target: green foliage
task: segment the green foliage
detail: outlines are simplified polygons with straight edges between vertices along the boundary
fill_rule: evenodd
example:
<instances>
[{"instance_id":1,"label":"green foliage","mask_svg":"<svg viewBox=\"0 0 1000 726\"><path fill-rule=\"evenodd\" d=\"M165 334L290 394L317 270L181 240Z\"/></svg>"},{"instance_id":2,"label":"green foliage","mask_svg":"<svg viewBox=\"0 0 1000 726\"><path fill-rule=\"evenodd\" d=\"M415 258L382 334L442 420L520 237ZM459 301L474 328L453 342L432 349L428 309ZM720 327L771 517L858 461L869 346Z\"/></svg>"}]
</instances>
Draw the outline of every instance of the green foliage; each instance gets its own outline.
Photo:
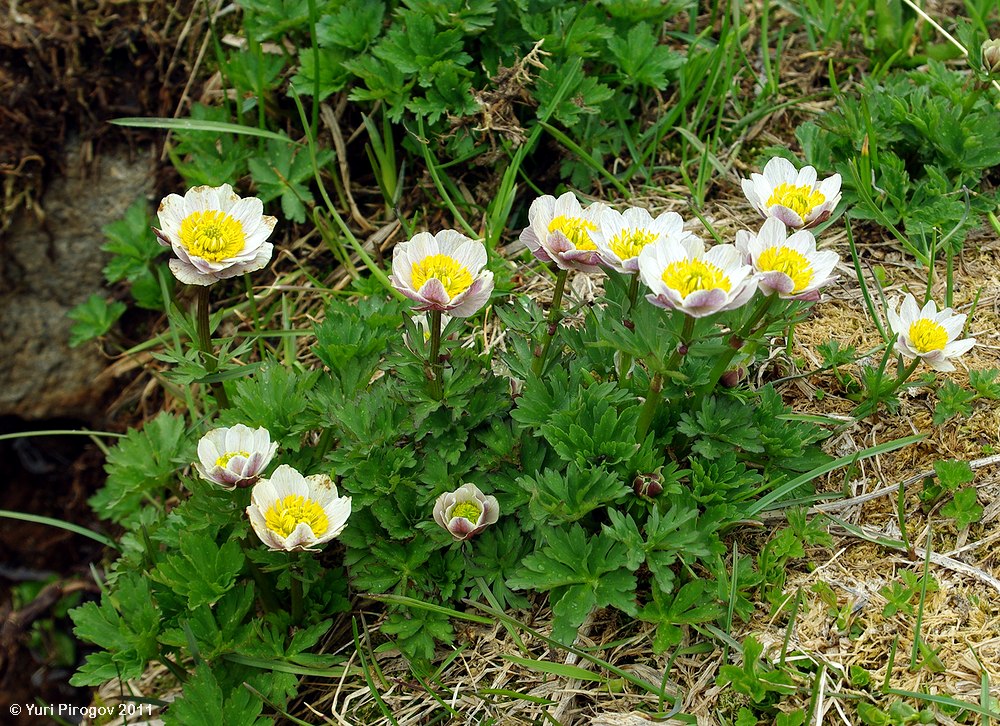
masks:
<instances>
[{"instance_id":1,"label":"green foliage","mask_svg":"<svg viewBox=\"0 0 1000 726\"><path fill-rule=\"evenodd\" d=\"M756 704L764 704L774 700L776 695L788 695L795 691L795 683L791 676L782 669L776 669L761 661L763 647L753 636L749 636L743 641L742 666L724 664L719 667L719 674L716 681L719 686L729 686L738 693L746 695Z\"/></svg>"},{"instance_id":2,"label":"green foliage","mask_svg":"<svg viewBox=\"0 0 1000 726\"><path fill-rule=\"evenodd\" d=\"M291 143L268 139L265 154L250 159L248 163L250 172L257 187L259 197L264 203L279 197L283 216L290 220L302 223L306 218L306 205L313 203L313 195L305 183L313 177L313 161L307 151L302 147L295 147ZM318 153L315 164L321 168L333 158L333 153L328 149Z\"/></svg>"},{"instance_id":3,"label":"green foliage","mask_svg":"<svg viewBox=\"0 0 1000 726\"><path fill-rule=\"evenodd\" d=\"M123 523L135 517L140 507L148 501L160 502L164 490L173 486L177 472L186 465L194 448L187 438L183 419L163 412L140 430L133 430L108 454L106 469L108 476L104 487L91 497L89 503L100 517Z\"/></svg>"},{"instance_id":4,"label":"green foliage","mask_svg":"<svg viewBox=\"0 0 1000 726\"><path fill-rule=\"evenodd\" d=\"M553 614L553 638L568 644L575 638L576 631L594 608L612 605L628 614L636 614L635 602L631 594L635 589L636 579L627 566L629 557L626 547L605 534L589 537L581 526L575 525L568 529L550 529L543 534L545 545L522 561L522 568L507 582L511 588L550 591Z\"/></svg>"},{"instance_id":5,"label":"green foliage","mask_svg":"<svg viewBox=\"0 0 1000 726\"><path fill-rule=\"evenodd\" d=\"M987 95L968 85L965 74L932 60L925 70L898 71L881 78L866 76L856 98L843 96L835 108L815 121L805 122L796 132L808 162L822 173L840 172L844 179L844 201L853 207L849 216L900 226L916 255L926 257L934 250L940 251L946 237L954 250L958 250L970 230L982 224L985 214L997 206L998 196L980 183L986 172L1000 163L1000 120ZM871 180L851 172L855 160L867 158ZM861 157L863 145L870 156Z\"/></svg>"},{"instance_id":6,"label":"green foliage","mask_svg":"<svg viewBox=\"0 0 1000 726\"><path fill-rule=\"evenodd\" d=\"M923 586L923 577L907 570L902 570L900 573L902 580L893 582L879 590L879 594L883 596L887 601L881 613L885 617L891 617L900 612L911 616L914 614L913 599L921 593ZM927 592L935 592L938 588L937 582L932 576L927 585Z\"/></svg>"},{"instance_id":7,"label":"green foliage","mask_svg":"<svg viewBox=\"0 0 1000 726\"><path fill-rule=\"evenodd\" d=\"M102 230L107 239L101 249L112 254L112 258L103 270L105 278L110 284L124 280L130 283L130 291L138 307L163 311L165 307L159 281L159 272L166 268L163 264L156 264L156 260L165 250L153 233L146 200L140 197L130 206L121 220L105 226Z\"/></svg>"},{"instance_id":8,"label":"green foliage","mask_svg":"<svg viewBox=\"0 0 1000 726\"><path fill-rule=\"evenodd\" d=\"M67 315L75 321L70 331L69 346L76 347L87 341L94 339L106 334L125 311L126 307L123 303L116 301L109 301L100 295L92 294L86 301L73 308Z\"/></svg>"}]
</instances>

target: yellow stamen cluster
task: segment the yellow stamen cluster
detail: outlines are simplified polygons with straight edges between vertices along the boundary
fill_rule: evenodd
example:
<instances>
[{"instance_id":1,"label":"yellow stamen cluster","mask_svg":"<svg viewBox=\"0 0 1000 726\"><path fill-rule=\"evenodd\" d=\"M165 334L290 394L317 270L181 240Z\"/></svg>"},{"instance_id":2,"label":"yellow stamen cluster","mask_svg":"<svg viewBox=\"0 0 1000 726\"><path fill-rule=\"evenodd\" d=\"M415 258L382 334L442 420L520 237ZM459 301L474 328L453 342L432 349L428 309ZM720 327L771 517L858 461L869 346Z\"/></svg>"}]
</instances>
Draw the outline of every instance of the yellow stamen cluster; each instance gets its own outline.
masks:
<instances>
[{"instance_id":1,"label":"yellow stamen cluster","mask_svg":"<svg viewBox=\"0 0 1000 726\"><path fill-rule=\"evenodd\" d=\"M825 202L825 196L810 186L796 186L785 182L775 187L766 203L768 208L775 205L779 205L789 208L804 219L816 208Z\"/></svg>"},{"instance_id":2,"label":"yellow stamen cluster","mask_svg":"<svg viewBox=\"0 0 1000 726\"><path fill-rule=\"evenodd\" d=\"M245 458L245 459L250 457L250 452L243 450L228 452L217 458L215 465L224 469L232 459L238 456Z\"/></svg>"},{"instance_id":3,"label":"yellow stamen cluster","mask_svg":"<svg viewBox=\"0 0 1000 726\"><path fill-rule=\"evenodd\" d=\"M609 247L622 261L637 257L643 248L657 239L657 235L649 231L640 229L627 229L622 231L611 240Z\"/></svg>"},{"instance_id":4,"label":"yellow stamen cluster","mask_svg":"<svg viewBox=\"0 0 1000 726\"><path fill-rule=\"evenodd\" d=\"M805 256L796 250L786 247L768 247L758 257L757 266L760 271L767 272L780 272L786 274L792 281L794 286L792 292L797 293L805 289L811 281L814 273L811 264Z\"/></svg>"},{"instance_id":5,"label":"yellow stamen cluster","mask_svg":"<svg viewBox=\"0 0 1000 726\"><path fill-rule=\"evenodd\" d=\"M483 510L476 502L470 501L465 501L457 504L453 509L451 515L454 518L464 518L474 524L478 522Z\"/></svg>"},{"instance_id":6,"label":"yellow stamen cluster","mask_svg":"<svg viewBox=\"0 0 1000 726\"><path fill-rule=\"evenodd\" d=\"M558 215L550 223L547 230L551 233L559 231L572 243L577 250L596 250L596 246L590 238L589 232L596 231L597 227L594 223L582 218Z\"/></svg>"},{"instance_id":7,"label":"yellow stamen cluster","mask_svg":"<svg viewBox=\"0 0 1000 726\"><path fill-rule=\"evenodd\" d=\"M910 325L909 336L911 345L918 353L922 354L937 350L942 350L948 342L948 335L943 326L936 322L927 318L921 318Z\"/></svg>"},{"instance_id":8,"label":"yellow stamen cluster","mask_svg":"<svg viewBox=\"0 0 1000 726\"><path fill-rule=\"evenodd\" d=\"M265 515L265 522L268 529L286 538L292 534L300 523L305 522L310 528L315 537L320 537L328 530L329 522L324 510L314 501L299 495L292 494L274 502Z\"/></svg>"},{"instance_id":9,"label":"yellow stamen cluster","mask_svg":"<svg viewBox=\"0 0 1000 726\"><path fill-rule=\"evenodd\" d=\"M727 275L717 266L699 259L689 259L675 262L668 265L662 274L662 280L670 288L680 293L683 298L698 290L704 290L721 289L727 292L731 290L731 283Z\"/></svg>"},{"instance_id":10,"label":"yellow stamen cluster","mask_svg":"<svg viewBox=\"0 0 1000 726\"><path fill-rule=\"evenodd\" d=\"M473 277L469 270L450 256L442 254L435 254L413 263L412 270L412 283L413 289L419 291L429 279L436 278L441 282L450 299L467 290L472 285Z\"/></svg>"},{"instance_id":11,"label":"yellow stamen cluster","mask_svg":"<svg viewBox=\"0 0 1000 726\"><path fill-rule=\"evenodd\" d=\"M181 223L179 234L181 243L190 255L210 261L217 262L232 258L243 250L245 243L245 235L242 225L239 221L225 213L217 210L208 210L189 214Z\"/></svg>"}]
</instances>

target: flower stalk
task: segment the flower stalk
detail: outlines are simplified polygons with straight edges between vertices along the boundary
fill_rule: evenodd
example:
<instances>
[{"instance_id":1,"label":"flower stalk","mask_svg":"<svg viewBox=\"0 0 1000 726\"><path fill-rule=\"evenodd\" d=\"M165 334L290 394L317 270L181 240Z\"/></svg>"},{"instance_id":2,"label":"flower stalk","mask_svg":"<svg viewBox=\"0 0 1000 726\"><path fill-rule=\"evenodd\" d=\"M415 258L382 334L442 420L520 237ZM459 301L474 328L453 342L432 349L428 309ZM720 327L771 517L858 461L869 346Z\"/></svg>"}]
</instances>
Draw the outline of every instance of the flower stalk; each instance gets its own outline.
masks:
<instances>
[{"instance_id":1,"label":"flower stalk","mask_svg":"<svg viewBox=\"0 0 1000 726\"><path fill-rule=\"evenodd\" d=\"M641 443L645 439L657 408L662 399L663 375L660 371L652 376L646 399L637 422L637 441ZM682 356L686 354L694 332L695 318L685 313L682 330L678 344L665 365L664 370L669 372L678 370Z\"/></svg>"},{"instance_id":2,"label":"flower stalk","mask_svg":"<svg viewBox=\"0 0 1000 726\"><path fill-rule=\"evenodd\" d=\"M210 286L197 286L197 292L195 304L196 330L203 366L209 375L214 374L218 368L218 359L214 352L211 339L209 316L210 312ZM228 398L222 381L216 381L210 384L219 409L223 409L229 406Z\"/></svg>"},{"instance_id":3,"label":"flower stalk","mask_svg":"<svg viewBox=\"0 0 1000 726\"><path fill-rule=\"evenodd\" d=\"M628 299L629 303L623 323L628 328L632 328L631 313L635 306L639 288L640 279L638 273L634 273L631 277L628 293ZM619 365L618 376L619 383L622 383L630 378L633 359L631 354L622 352Z\"/></svg>"},{"instance_id":4,"label":"flower stalk","mask_svg":"<svg viewBox=\"0 0 1000 726\"><path fill-rule=\"evenodd\" d=\"M541 350L533 363L532 369L535 375L541 376L545 363L553 338L556 334L561 315L561 306L568 274L568 269L560 269L557 276L551 307L547 319L547 327L543 339Z\"/></svg>"},{"instance_id":5,"label":"flower stalk","mask_svg":"<svg viewBox=\"0 0 1000 726\"><path fill-rule=\"evenodd\" d=\"M429 357L431 388L431 395L437 400L441 400L443 396L443 365L440 353L442 330L441 310L431 310L430 315L430 348Z\"/></svg>"}]
</instances>

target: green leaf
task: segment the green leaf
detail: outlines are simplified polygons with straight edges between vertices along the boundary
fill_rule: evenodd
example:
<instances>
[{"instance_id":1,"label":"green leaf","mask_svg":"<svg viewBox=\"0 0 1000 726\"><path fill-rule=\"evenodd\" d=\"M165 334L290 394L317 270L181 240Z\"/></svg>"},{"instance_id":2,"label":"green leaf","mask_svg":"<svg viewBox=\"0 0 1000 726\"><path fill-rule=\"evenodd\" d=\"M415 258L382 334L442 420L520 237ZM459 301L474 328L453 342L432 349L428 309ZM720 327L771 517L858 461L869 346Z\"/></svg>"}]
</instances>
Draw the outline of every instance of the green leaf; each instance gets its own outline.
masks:
<instances>
[{"instance_id":1,"label":"green leaf","mask_svg":"<svg viewBox=\"0 0 1000 726\"><path fill-rule=\"evenodd\" d=\"M934 462L933 467L938 480L943 487L948 491L955 491L960 487L973 481L975 477L975 475L969 463L961 460L943 460Z\"/></svg>"},{"instance_id":2,"label":"green leaf","mask_svg":"<svg viewBox=\"0 0 1000 726\"><path fill-rule=\"evenodd\" d=\"M544 533L546 545L524 559L521 570L508 580L508 586L517 590L530 589L550 591L554 619L553 638L565 643L572 642L579 627L594 607L614 606L628 614L636 613L635 591L636 577L626 569L627 553L625 546L604 534L589 538L578 523L567 529L553 528Z\"/></svg>"},{"instance_id":3,"label":"green leaf","mask_svg":"<svg viewBox=\"0 0 1000 726\"><path fill-rule=\"evenodd\" d=\"M983 508L978 502L978 490L974 487L966 487L955 493L951 502L947 503L941 510L942 515L955 519L957 528L962 529L980 520L983 514Z\"/></svg>"},{"instance_id":4,"label":"green leaf","mask_svg":"<svg viewBox=\"0 0 1000 726\"><path fill-rule=\"evenodd\" d=\"M937 401L933 415L933 423L940 426L956 415L969 416L972 412L971 402L975 400L976 394L967 390L952 380L945 380L938 388L936 392Z\"/></svg>"},{"instance_id":5,"label":"green leaf","mask_svg":"<svg viewBox=\"0 0 1000 726\"><path fill-rule=\"evenodd\" d=\"M640 22L631 27L626 37L614 36L608 39L608 47L626 78L627 83L646 85L662 91L667 85L666 73L683 65L684 57L667 46L659 44L658 39L648 23Z\"/></svg>"},{"instance_id":6,"label":"green leaf","mask_svg":"<svg viewBox=\"0 0 1000 726\"><path fill-rule=\"evenodd\" d=\"M122 303L117 301L111 302L97 294L92 294L85 302L76 306L67 314L70 319L76 321L70 330L69 347L76 347L87 341L97 338L107 333L126 310L126 306Z\"/></svg>"},{"instance_id":7,"label":"green leaf","mask_svg":"<svg viewBox=\"0 0 1000 726\"><path fill-rule=\"evenodd\" d=\"M316 24L318 42L321 47L335 46L359 52L363 50L381 34L385 8L383 3L366 0L347 0L331 14L323 16Z\"/></svg>"},{"instance_id":8,"label":"green leaf","mask_svg":"<svg viewBox=\"0 0 1000 726\"><path fill-rule=\"evenodd\" d=\"M567 63L560 65L553 63L539 75L536 88L536 98L539 102L538 117L544 119L550 116L568 128L580 123L582 115L592 115L600 112L602 104L612 98L614 93L610 87L591 76L585 76L580 63ZM561 87L565 87L567 92L559 93Z\"/></svg>"},{"instance_id":9,"label":"green leaf","mask_svg":"<svg viewBox=\"0 0 1000 726\"><path fill-rule=\"evenodd\" d=\"M214 674L211 665L202 662L195 670L192 676L185 682L181 698L173 701L164 716L165 726L217 726L224 723L228 726L255 726L271 722L261 716L263 702L240 684L228 693L224 691Z\"/></svg>"},{"instance_id":10,"label":"green leaf","mask_svg":"<svg viewBox=\"0 0 1000 726\"><path fill-rule=\"evenodd\" d=\"M314 197L305 183L313 178L313 170L312 161L308 152L292 145L288 138L268 141L266 154L249 160L248 165L259 191L258 196L265 202L280 197L283 213L286 218L301 223L306 220L306 204L312 204ZM322 167L333 158L333 152L327 148L317 154L316 165Z\"/></svg>"},{"instance_id":11,"label":"green leaf","mask_svg":"<svg viewBox=\"0 0 1000 726\"><path fill-rule=\"evenodd\" d=\"M201 533L192 533L179 535L180 554L169 555L162 560L152 574L153 578L171 588L174 592L187 598L188 607L193 610L201 606L214 604L233 587L238 573L242 570L245 560L238 541L231 540L218 547L213 538Z\"/></svg>"},{"instance_id":12,"label":"green leaf","mask_svg":"<svg viewBox=\"0 0 1000 726\"><path fill-rule=\"evenodd\" d=\"M186 436L183 418L163 412L140 430L132 430L109 452L105 469L108 475L105 485L87 501L99 516L119 523L129 521L136 516L140 507L148 500L161 500L163 489L174 485L177 471L190 463L193 445Z\"/></svg>"}]
</instances>

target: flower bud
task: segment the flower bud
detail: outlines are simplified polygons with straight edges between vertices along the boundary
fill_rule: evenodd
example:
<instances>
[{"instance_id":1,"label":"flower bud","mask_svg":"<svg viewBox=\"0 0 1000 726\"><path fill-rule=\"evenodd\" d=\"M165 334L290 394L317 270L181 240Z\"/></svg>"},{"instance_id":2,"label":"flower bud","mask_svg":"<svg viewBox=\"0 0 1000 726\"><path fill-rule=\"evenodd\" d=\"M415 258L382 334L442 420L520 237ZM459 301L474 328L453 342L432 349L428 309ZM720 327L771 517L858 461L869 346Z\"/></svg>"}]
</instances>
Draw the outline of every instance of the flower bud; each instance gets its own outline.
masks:
<instances>
[{"instance_id":1,"label":"flower bud","mask_svg":"<svg viewBox=\"0 0 1000 726\"><path fill-rule=\"evenodd\" d=\"M721 376L720 381L721 385L727 388L735 388L746 375L746 369L741 366L736 368L728 370Z\"/></svg>"},{"instance_id":2,"label":"flower bud","mask_svg":"<svg viewBox=\"0 0 1000 726\"><path fill-rule=\"evenodd\" d=\"M497 521L500 513L496 497L486 495L473 484L465 483L457 490L440 495L436 501L433 513L435 521L458 541L466 540Z\"/></svg>"},{"instance_id":3,"label":"flower bud","mask_svg":"<svg viewBox=\"0 0 1000 726\"><path fill-rule=\"evenodd\" d=\"M659 496L663 490L663 479L661 474L657 471L652 473L642 473L637 475L633 482L633 489L636 495L649 498L653 498Z\"/></svg>"},{"instance_id":4,"label":"flower bud","mask_svg":"<svg viewBox=\"0 0 1000 726\"><path fill-rule=\"evenodd\" d=\"M985 70L990 73L1000 73L1000 38L985 40L981 46L982 62Z\"/></svg>"}]
</instances>

